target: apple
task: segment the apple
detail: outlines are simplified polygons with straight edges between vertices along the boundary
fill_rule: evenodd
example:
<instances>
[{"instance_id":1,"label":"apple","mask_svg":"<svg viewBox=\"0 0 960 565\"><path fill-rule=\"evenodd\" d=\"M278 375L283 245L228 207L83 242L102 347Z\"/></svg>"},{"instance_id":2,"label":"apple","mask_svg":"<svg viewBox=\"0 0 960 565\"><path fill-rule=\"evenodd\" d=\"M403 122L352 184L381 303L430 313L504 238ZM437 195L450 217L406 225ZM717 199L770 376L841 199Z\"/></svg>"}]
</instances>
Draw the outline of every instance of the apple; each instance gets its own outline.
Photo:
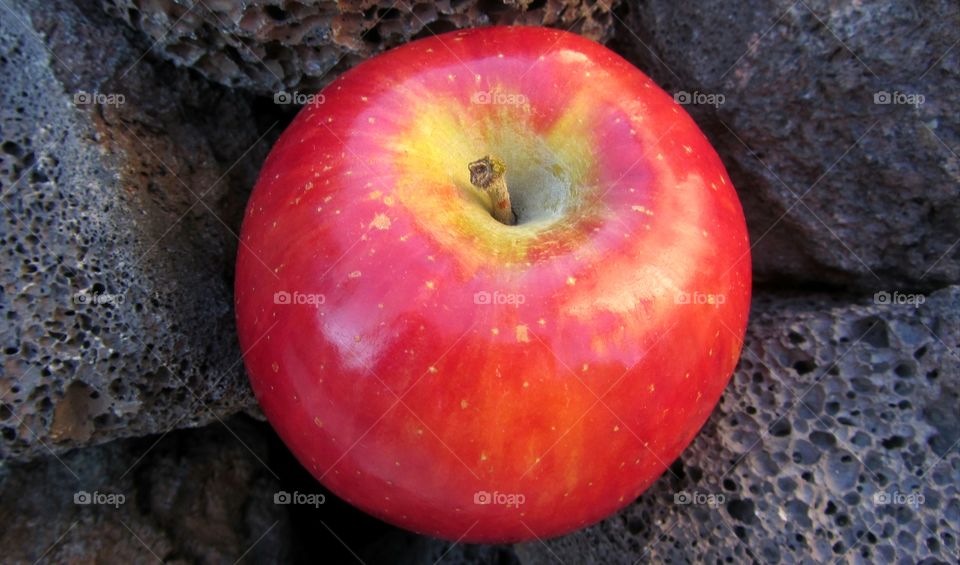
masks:
<instances>
[{"instance_id":1,"label":"apple","mask_svg":"<svg viewBox=\"0 0 960 565\"><path fill-rule=\"evenodd\" d=\"M573 34L541 28L489 27L421 39L371 59L338 77L301 111L271 150L245 212L235 282L238 329L250 382L266 417L301 463L331 492L372 515L416 532L468 542L504 542L556 536L595 522L633 501L673 462L705 423L739 359L752 288L749 243L739 200L720 160L691 117L645 75L605 47Z\"/></svg>"}]
</instances>

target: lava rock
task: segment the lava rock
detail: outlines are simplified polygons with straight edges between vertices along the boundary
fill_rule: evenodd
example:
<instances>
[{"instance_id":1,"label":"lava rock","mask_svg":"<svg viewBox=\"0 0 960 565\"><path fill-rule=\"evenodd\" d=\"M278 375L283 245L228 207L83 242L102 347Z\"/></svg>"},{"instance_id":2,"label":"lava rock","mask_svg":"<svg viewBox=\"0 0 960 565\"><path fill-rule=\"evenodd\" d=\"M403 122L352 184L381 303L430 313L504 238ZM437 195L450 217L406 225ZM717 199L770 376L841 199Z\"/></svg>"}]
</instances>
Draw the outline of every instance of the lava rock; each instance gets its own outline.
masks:
<instances>
[{"instance_id":1,"label":"lava rock","mask_svg":"<svg viewBox=\"0 0 960 565\"><path fill-rule=\"evenodd\" d=\"M48 456L29 463L3 467L0 475L0 538L6 563L90 563L113 562L136 563L235 563L241 558L260 563L284 563L290 554L291 521L287 506L274 504L274 495L281 491L276 474L260 459L268 449L269 437L256 426L244 421L230 420L228 428L219 424L197 431L179 431L163 436L113 442L106 445L73 451L60 457Z\"/></svg>"},{"instance_id":2,"label":"lava rock","mask_svg":"<svg viewBox=\"0 0 960 565\"><path fill-rule=\"evenodd\" d=\"M823 0L728 3L717 0L690 3L655 0L626 5L615 46L681 101L708 134L723 159L740 194L749 224L757 282L777 285L832 284L878 290L932 290L960 280L960 119L956 110L960 76L960 50L956 45L960 6L945 0L912 4L881 2L834 3Z\"/></svg>"},{"instance_id":3,"label":"lava rock","mask_svg":"<svg viewBox=\"0 0 960 565\"><path fill-rule=\"evenodd\" d=\"M855 305L833 297L786 298L760 295L755 301L742 359L718 407L692 445L647 492L620 513L592 527L554 540L517 545L517 552L524 565L555 563L697 563L750 562L816 563L833 561L904 563L957 561L960 524L960 356L960 287L953 286L924 297L923 305Z\"/></svg>"},{"instance_id":4,"label":"lava rock","mask_svg":"<svg viewBox=\"0 0 960 565\"><path fill-rule=\"evenodd\" d=\"M256 405L245 379L233 321L231 289L238 230L245 202L270 142L283 127L255 110L249 100L167 63L156 65L145 59L149 47L131 40L139 36L92 5L84 8L66 0L18 2L0 22L0 248L3 254L0 341L4 357L0 372L0 458L21 460L78 446L203 424Z\"/></svg>"},{"instance_id":5,"label":"lava rock","mask_svg":"<svg viewBox=\"0 0 960 565\"><path fill-rule=\"evenodd\" d=\"M419 2L303 0L299 1L253 0L238 2L228 0L184 1L102 0L106 11L146 34L160 55L178 64L196 69L211 79L225 85L247 89L264 94L280 94L288 90L311 93L328 83L341 72L377 53L415 39L458 29L482 25L543 25L561 28L598 40L607 39L614 29L610 3L578 0L507 0L492 3L478 0L442 0L435 2Z\"/></svg>"}]
</instances>

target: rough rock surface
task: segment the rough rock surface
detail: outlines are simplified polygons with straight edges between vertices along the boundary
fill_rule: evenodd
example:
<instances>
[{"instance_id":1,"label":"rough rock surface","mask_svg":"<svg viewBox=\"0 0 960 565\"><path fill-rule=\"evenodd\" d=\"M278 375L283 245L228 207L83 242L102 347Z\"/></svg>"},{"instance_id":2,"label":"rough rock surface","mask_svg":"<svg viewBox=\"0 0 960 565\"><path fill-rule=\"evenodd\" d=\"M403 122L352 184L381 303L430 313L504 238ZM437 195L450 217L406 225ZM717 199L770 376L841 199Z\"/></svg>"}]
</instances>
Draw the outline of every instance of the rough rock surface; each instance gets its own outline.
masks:
<instances>
[{"instance_id":1,"label":"rough rock surface","mask_svg":"<svg viewBox=\"0 0 960 565\"><path fill-rule=\"evenodd\" d=\"M627 509L591 528L541 544L534 541L517 547L522 563L532 565L561 562L615 564L709 562L819 563L842 561L870 563L957 562L960 552L960 341L960 287L955 286L929 295L922 306L848 305L834 298L783 299L761 295L755 302L742 360L718 407L700 435L663 477Z\"/></svg>"},{"instance_id":2,"label":"rough rock surface","mask_svg":"<svg viewBox=\"0 0 960 565\"><path fill-rule=\"evenodd\" d=\"M755 273L759 282L852 284L874 291L898 286L933 289L960 279L960 117L956 111L960 84L960 47L956 43L960 20L960 5L949 0L902 3L872 1L839 3L817 0L731 3L715 0L694 3L656 0L624 4L615 45L667 90L698 102L686 106L716 145L743 200L754 248Z\"/></svg>"},{"instance_id":3,"label":"rough rock surface","mask_svg":"<svg viewBox=\"0 0 960 565\"><path fill-rule=\"evenodd\" d=\"M4 563L238 563L316 563L318 555L330 563L394 563L403 565L442 562L448 564L515 563L511 548L456 545L404 532L371 518L330 496L294 461L267 425L242 418L234 418L196 430L183 430L160 436L125 440L71 452L58 458L49 456L24 464L0 467L0 543L4 548ZM318 504L276 504L275 495L304 495L296 500Z\"/></svg>"},{"instance_id":4,"label":"rough rock surface","mask_svg":"<svg viewBox=\"0 0 960 565\"><path fill-rule=\"evenodd\" d=\"M249 548L250 562L282 562L288 555L286 542L292 526L283 506L272 504L280 485L272 470L252 454L267 451L266 436L247 423L229 421L236 437L219 424L196 432L175 432L164 437L113 442L104 446L74 451L59 458L50 457L0 470L0 538L6 563L80 563L107 562L234 563Z\"/></svg>"},{"instance_id":5,"label":"rough rock surface","mask_svg":"<svg viewBox=\"0 0 960 565\"><path fill-rule=\"evenodd\" d=\"M448 0L416 2L378 2L367 0L334 1L330 0L251 0L240 2L229 0L184 1L102 0L106 10L149 36L157 52L180 65L192 67L217 82L266 94L287 90L315 91L333 79L337 74L374 54L414 39L461 28L492 24L543 25L566 29L597 40L608 38L614 26L609 2L591 2L580 0Z\"/></svg>"},{"instance_id":6,"label":"rough rock surface","mask_svg":"<svg viewBox=\"0 0 960 565\"><path fill-rule=\"evenodd\" d=\"M131 44L125 27L90 5L82 9L67 1L15 3L0 21L0 205L0 248L3 252L0 341L4 357L0 372L0 454L4 458L26 458L119 437L149 434L211 421L253 404L236 344L231 299L232 272L242 207L273 135L256 143L270 123L258 125L252 106L243 98L169 65L153 66L141 60L147 47Z\"/></svg>"}]
</instances>

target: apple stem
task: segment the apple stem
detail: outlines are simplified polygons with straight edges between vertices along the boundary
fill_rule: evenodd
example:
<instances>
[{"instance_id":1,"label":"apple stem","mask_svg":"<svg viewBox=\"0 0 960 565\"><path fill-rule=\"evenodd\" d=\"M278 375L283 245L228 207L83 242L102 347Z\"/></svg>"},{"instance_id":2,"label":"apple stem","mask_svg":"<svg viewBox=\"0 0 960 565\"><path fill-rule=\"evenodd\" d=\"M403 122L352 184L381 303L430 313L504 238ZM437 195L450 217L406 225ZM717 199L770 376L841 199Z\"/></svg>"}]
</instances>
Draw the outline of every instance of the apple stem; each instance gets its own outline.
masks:
<instances>
[{"instance_id":1,"label":"apple stem","mask_svg":"<svg viewBox=\"0 0 960 565\"><path fill-rule=\"evenodd\" d=\"M511 203L505 176L506 169L502 161L494 157L486 156L479 160L469 163L470 177L471 184L477 188L486 192L490 195L493 207L492 214L495 219L506 225L514 225L516 221L516 216L512 209Z\"/></svg>"}]
</instances>

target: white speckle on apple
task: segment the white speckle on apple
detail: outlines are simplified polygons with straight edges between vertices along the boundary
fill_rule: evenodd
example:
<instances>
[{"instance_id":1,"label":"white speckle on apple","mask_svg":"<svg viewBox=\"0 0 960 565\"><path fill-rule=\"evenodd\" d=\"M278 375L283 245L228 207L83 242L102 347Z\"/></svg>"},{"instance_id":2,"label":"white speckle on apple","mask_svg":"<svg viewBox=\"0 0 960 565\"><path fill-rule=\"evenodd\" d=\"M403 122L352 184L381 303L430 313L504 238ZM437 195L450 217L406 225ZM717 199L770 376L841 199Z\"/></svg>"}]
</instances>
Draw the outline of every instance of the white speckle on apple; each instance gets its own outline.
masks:
<instances>
[{"instance_id":1,"label":"white speckle on apple","mask_svg":"<svg viewBox=\"0 0 960 565\"><path fill-rule=\"evenodd\" d=\"M391 222L389 218L384 214L378 212L368 226L375 228L379 230L387 230L391 227Z\"/></svg>"},{"instance_id":2,"label":"white speckle on apple","mask_svg":"<svg viewBox=\"0 0 960 565\"><path fill-rule=\"evenodd\" d=\"M530 341L528 331L528 326L524 324L520 324L522 325L517 325L515 329L516 339L518 342L527 343Z\"/></svg>"}]
</instances>

